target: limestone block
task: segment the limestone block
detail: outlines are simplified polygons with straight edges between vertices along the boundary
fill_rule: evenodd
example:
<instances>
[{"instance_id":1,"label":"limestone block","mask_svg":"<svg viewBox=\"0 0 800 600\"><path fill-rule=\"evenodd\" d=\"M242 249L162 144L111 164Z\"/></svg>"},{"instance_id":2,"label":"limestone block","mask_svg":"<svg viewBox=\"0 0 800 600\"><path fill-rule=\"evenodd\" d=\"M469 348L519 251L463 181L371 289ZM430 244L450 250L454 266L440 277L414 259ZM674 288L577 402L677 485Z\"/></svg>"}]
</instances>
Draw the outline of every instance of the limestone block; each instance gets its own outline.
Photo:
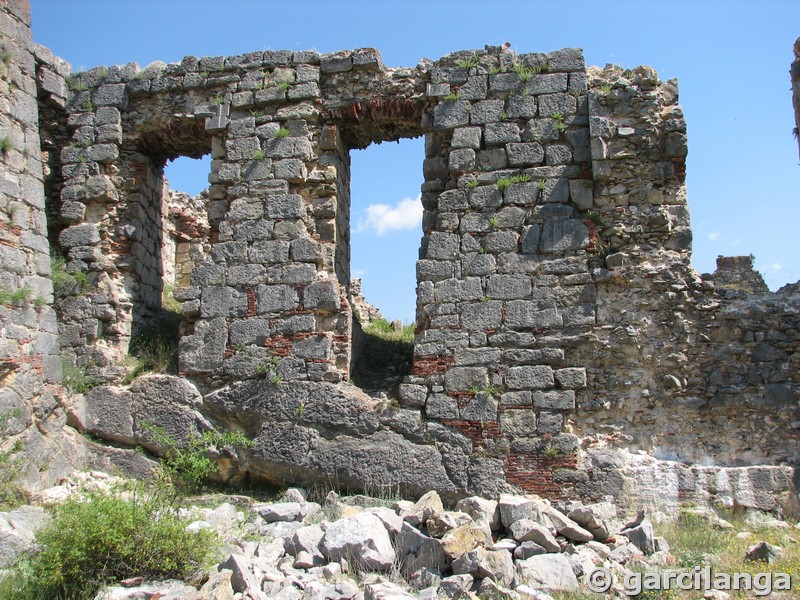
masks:
<instances>
[{"instance_id":1,"label":"limestone block","mask_svg":"<svg viewBox=\"0 0 800 600\"><path fill-rule=\"evenodd\" d=\"M470 122L474 125L484 125L488 123L498 123L501 119L504 108L504 104L503 100L496 99L480 101L472 104L470 115Z\"/></svg>"},{"instance_id":2,"label":"limestone block","mask_svg":"<svg viewBox=\"0 0 800 600\"><path fill-rule=\"evenodd\" d=\"M438 130L450 129L461 126L466 125L470 122L470 104L465 101L458 100L456 101L446 101L439 104L434 108L434 130Z\"/></svg>"},{"instance_id":3,"label":"limestone block","mask_svg":"<svg viewBox=\"0 0 800 600\"><path fill-rule=\"evenodd\" d=\"M517 123L487 123L484 128L484 139L486 146L497 146L520 141L520 132Z\"/></svg>"}]
</instances>

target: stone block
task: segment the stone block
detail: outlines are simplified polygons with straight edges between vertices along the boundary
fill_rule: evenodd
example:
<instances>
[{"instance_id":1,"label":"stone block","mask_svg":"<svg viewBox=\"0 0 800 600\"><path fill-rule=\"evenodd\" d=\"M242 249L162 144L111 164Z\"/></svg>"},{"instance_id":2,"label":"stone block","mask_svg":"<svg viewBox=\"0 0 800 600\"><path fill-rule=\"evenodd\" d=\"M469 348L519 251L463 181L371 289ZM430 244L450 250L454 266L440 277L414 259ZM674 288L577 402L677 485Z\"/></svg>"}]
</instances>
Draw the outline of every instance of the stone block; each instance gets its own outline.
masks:
<instances>
[{"instance_id":1,"label":"stone block","mask_svg":"<svg viewBox=\"0 0 800 600\"><path fill-rule=\"evenodd\" d=\"M497 99L478 101L471 106L470 121L473 125L482 125L490 123L498 123L501 119L504 108L504 101Z\"/></svg>"},{"instance_id":2,"label":"stone block","mask_svg":"<svg viewBox=\"0 0 800 600\"><path fill-rule=\"evenodd\" d=\"M425 403L425 413L428 418L439 419L458 419L459 413L456 399L441 393L434 393L429 395Z\"/></svg>"},{"instance_id":3,"label":"stone block","mask_svg":"<svg viewBox=\"0 0 800 600\"><path fill-rule=\"evenodd\" d=\"M494 232L487 235L484 240L484 247L487 252L496 254L516 252L519 240L518 234L514 231L500 231ZM490 292L486 292L489 297L496 297Z\"/></svg>"},{"instance_id":4,"label":"stone block","mask_svg":"<svg viewBox=\"0 0 800 600\"><path fill-rule=\"evenodd\" d=\"M287 285L259 285L256 289L256 309L258 314L292 311L296 309L299 303L298 293L294 288Z\"/></svg>"},{"instance_id":5,"label":"stone block","mask_svg":"<svg viewBox=\"0 0 800 600\"><path fill-rule=\"evenodd\" d=\"M485 99L488 91L488 83L485 75L478 75L467 78L467 81L460 86L458 91L460 99L475 101Z\"/></svg>"},{"instance_id":6,"label":"stone block","mask_svg":"<svg viewBox=\"0 0 800 600\"><path fill-rule=\"evenodd\" d=\"M221 367L227 342L228 334L227 320L224 317L198 321L193 335L183 336L180 341L179 364L180 371L189 374L194 374L211 372Z\"/></svg>"},{"instance_id":7,"label":"stone block","mask_svg":"<svg viewBox=\"0 0 800 600\"><path fill-rule=\"evenodd\" d=\"M538 254L541 234L541 226L537 224L524 227L521 246L521 251L526 254Z\"/></svg>"},{"instance_id":8,"label":"stone block","mask_svg":"<svg viewBox=\"0 0 800 600\"><path fill-rule=\"evenodd\" d=\"M584 368L570 367L572 368L567 368L559 369L554 372L556 382L562 389L579 389L587 387L587 380L586 369Z\"/></svg>"},{"instance_id":9,"label":"stone block","mask_svg":"<svg viewBox=\"0 0 800 600\"><path fill-rule=\"evenodd\" d=\"M508 165L505 148L492 148L478 152L476 161L476 165L479 170L485 170L492 171L506 168Z\"/></svg>"},{"instance_id":10,"label":"stone block","mask_svg":"<svg viewBox=\"0 0 800 600\"><path fill-rule=\"evenodd\" d=\"M507 118L512 119L525 118L527 119L536 117L537 105L534 97L530 95L519 95L517 96L512 96L507 100L506 107L506 114Z\"/></svg>"},{"instance_id":11,"label":"stone block","mask_svg":"<svg viewBox=\"0 0 800 600\"><path fill-rule=\"evenodd\" d=\"M575 394L573 390L550 390L546 391L534 391L532 394L532 402L534 409L563 410L571 410L575 408ZM525 368L523 367L514 367L517 368Z\"/></svg>"},{"instance_id":12,"label":"stone block","mask_svg":"<svg viewBox=\"0 0 800 600\"><path fill-rule=\"evenodd\" d=\"M553 370L550 366L544 365L527 365L523 366L512 367L507 370L505 379L507 387L512 390L525 390L534 389L538 390L550 388L554 387L554 379Z\"/></svg>"},{"instance_id":13,"label":"stone block","mask_svg":"<svg viewBox=\"0 0 800 600\"><path fill-rule=\"evenodd\" d=\"M487 123L484 128L484 139L486 146L497 146L520 141L520 133L519 126L515 123Z\"/></svg>"},{"instance_id":14,"label":"stone block","mask_svg":"<svg viewBox=\"0 0 800 600\"><path fill-rule=\"evenodd\" d=\"M545 149L546 165L563 165L571 163L573 159L572 149L566 144L550 144Z\"/></svg>"},{"instance_id":15,"label":"stone block","mask_svg":"<svg viewBox=\"0 0 800 600\"><path fill-rule=\"evenodd\" d=\"M270 337L271 333L268 319L256 317L235 321L231 324L230 335L230 340L232 344L248 344L263 345L264 341Z\"/></svg>"},{"instance_id":16,"label":"stone block","mask_svg":"<svg viewBox=\"0 0 800 600\"><path fill-rule=\"evenodd\" d=\"M322 282L316 282L306 287L303 293L303 303L306 309L313 310L320 312L327 312L338 311L341 307L341 302L339 288L338 284L334 281L324 281Z\"/></svg>"},{"instance_id":17,"label":"stone block","mask_svg":"<svg viewBox=\"0 0 800 600\"><path fill-rule=\"evenodd\" d=\"M456 149L463 148L480 149L482 130L480 127L460 127L455 129L454 129L451 143L451 147Z\"/></svg>"},{"instance_id":18,"label":"stone block","mask_svg":"<svg viewBox=\"0 0 800 600\"><path fill-rule=\"evenodd\" d=\"M554 51L547 54L547 63L550 69L554 71L565 71L570 72L577 71L581 71L585 69L585 62L582 49L577 48L566 48Z\"/></svg>"},{"instance_id":19,"label":"stone block","mask_svg":"<svg viewBox=\"0 0 800 600\"><path fill-rule=\"evenodd\" d=\"M503 300L518 299L524 298L530 295L532 290L531 279L529 276L521 275L515 275L497 274L489 277L487 288L487 294L490 298Z\"/></svg>"},{"instance_id":20,"label":"stone block","mask_svg":"<svg viewBox=\"0 0 800 600\"><path fill-rule=\"evenodd\" d=\"M284 219L299 218L305 216L306 212L304 201L302 196L298 194L274 194L266 197L265 210L265 214L267 218L276 219Z\"/></svg>"},{"instance_id":21,"label":"stone block","mask_svg":"<svg viewBox=\"0 0 800 600\"><path fill-rule=\"evenodd\" d=\"M552 94L545 94L538 97L539 117L552 117L555 115L560 114L566 117L574 114L577 109L577 103L575 97L566 93L556 93Z\"/></svg>"},{"instance_id":22,"label":"stone block","mask_svg":"<svg viewBox=\"0 0 800 600\"><path fill-rule=\"evenodd\" d=\"M523 143L510 143L506 145L506 150L509 166L516 167L523 167L539 165L543 162L545 155L544 148L537 142L527 142Z\"/></svg>"},{"instance_id":23,"label":"stone block","mask_svg":"<svg viewBox=\"0 0 800 600\"><path fill-rule=\"evenodd\" d=\"M490 208L495 208L500 206L503 201L503 194L493 185L491 186L479 186L468 191L469 207L479 209Z\"/></svg>"},{"instance_id":24,"label":"stone block","mask_svg":"<svg viewBox=\"0 0 800 600\"><path fill-rule=\"evenodd\" d=\"M589 236L587 226L579 219L548 219L543 223L540 244L540 251L544 254L562 254L579 250L585 248L589 242Z\"/></svg>"},{"instance_id":25,"label":"stone block","mask_svg":"<svg viewBox=\"0 0 800 600\"><path fill-rule=\"evenodd\" d=\"M585 211L593 208L593 181L583 179L579 180L569 180L569 194L572 202L578 210Z\"/></svg>"},{"instance_id":26,"label":"stone block","mask_svg":"<svg viewBox=\"0 0 800 600\"><path fill-rule=\"evenodd\" d=\"M449 391L455 392L462 391L469 391L474 388L482 389L487 387L489 383L488 375L488 371L486 367L472 367L454 367L448 370L445 374L445 388Z\"/></svg>"},{"instance_id":27,"label":"stone block","mask_svg":"<svg viewBox=\"0 0 800 600\"><path fill-rule=\"evenodd\" d=\"M457 127L469 124L470 120L470 104L465 101L446 101L441 103L434 108L434 130L440 131Z\"/></svg>"},{"instance_id":28,"label":"stone block","mask_svg":"<svg viewBox=\"0 0 800 600\"><path fill-rule=\"evenodd\" d=\"M559 327L563 325L563 319L554 306L548 306L540 302L523 300L514 300L506 303L506 312L505 323L508 327L522 329Z\"/></svg>"},{"instance_id":29,"label":"stone block","mask_svg":"<svg viewBox=\"0 0 800 600\"><path fill-rule=\"evenodd\" d=\"M475 151L469 148L465 148L463 149L455 149L450 152L448 162L448 167L450 171L458 172L463 171L469 171L474 170L476 157Z\"/></svg>"},{"instance_id":30,"label":"stone block","mask_svg":"<svg viewBox=\"0 0 800 600\"><path fill-rule=\"evenodd\" d=\"M91 246L100 242L100 236L96 225L89 223L71 226L63 230L59 236L59 242L60 246L66 249L78 246Z\"/></svg>"},{"instance_id":31,"label":"stone block","mask_svg":"<svg viewBox=\"0 0 800 600\"><path fill-rule=\"evenodd\" d=\"M247 308L247 297L236 290L229 287L216 286L204 289L202 293L201 302L201 315L203 318L243 316Z\"/></svg>"}]
</instances>

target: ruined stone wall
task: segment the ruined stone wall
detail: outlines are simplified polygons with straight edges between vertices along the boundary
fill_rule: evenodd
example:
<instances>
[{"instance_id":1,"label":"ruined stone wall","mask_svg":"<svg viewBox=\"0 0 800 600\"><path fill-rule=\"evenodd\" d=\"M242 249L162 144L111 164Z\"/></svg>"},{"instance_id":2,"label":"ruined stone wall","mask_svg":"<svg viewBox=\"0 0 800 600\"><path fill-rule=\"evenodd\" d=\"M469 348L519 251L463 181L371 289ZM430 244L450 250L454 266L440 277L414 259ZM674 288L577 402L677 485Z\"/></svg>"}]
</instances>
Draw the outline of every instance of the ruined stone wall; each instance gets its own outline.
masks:
<instances>
[{"instance_id":1,"label":"ruined stone wall","mask_svg":"<svg viewBox=\"0 0 800 600\"><path fill-rule=\"evenodd\" d=\"M656 497L663 486L674 504L725 497L745 505L773 509L793 494L789 465L798 462L798 293L792 286L777 294L734 285L742 277L701 277L690 268L691 234L685 189L686 131L674 81L661 82L653 69L586 68L579 49L519 55L505 48L489 47L397 69L386 68L372 48L334 53L267 51L231 57L193 58L169 65L102 67L71 76L59 61L41 49L36 70L47 177L36 182L47 191L48 238L65 259L55 306L64 359L107 384L63 400L71 425L117 445L150 447L144 423L155 418L177 436L216 426L244 431L257 442L253 452L226 459L225 478L251 476L359 487L390 486L416 492L432 488L451 495L521 489L555 498ZM425 135L423 235L417 271L417 328L412 372L399 389L398 406L372 397L349 385L354 335L350 264L350 150L378 142ZM164 287L173 282L182 313L178 377L149 376L123 386L131 339L164 311ZM194 199L167 194L162 172L167 159L212 157L203 218ZM47 284L49 262L43 203L40 212L37 277ZM773 465L759 470L727 468L755 464ZM719 466L695 468L660 459ZM24 310L47 315L49 306Z\"/></svg>"},{"instance_id":2,"label":"ruined stone wall","mask_svg":"<svg viewBox=\"0 0 800 600\"><path fill-rule=\"evenodd\" d=\"M794 50L795 60L792 64L790 74L792 85L794 110L795 114L795 126L794 133L797 140L800 151L800 133L797 132L800 127L800 38L794 43Z\"/></svg>"}]
</instances>

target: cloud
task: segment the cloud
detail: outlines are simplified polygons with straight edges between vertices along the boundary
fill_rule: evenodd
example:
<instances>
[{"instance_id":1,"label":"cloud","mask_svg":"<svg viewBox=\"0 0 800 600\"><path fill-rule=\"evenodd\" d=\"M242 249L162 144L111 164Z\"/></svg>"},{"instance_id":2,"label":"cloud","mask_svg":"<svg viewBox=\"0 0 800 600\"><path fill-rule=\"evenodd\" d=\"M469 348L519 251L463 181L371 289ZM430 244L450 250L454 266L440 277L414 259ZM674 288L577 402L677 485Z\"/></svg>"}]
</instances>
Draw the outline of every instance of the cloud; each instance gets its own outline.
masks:
<instances>
[{"instance_id":1,"label":"cloud","mask_svg":"<svg viewBox=\"0 0 800 600\"><path fill-rule=\"evenodd\" d=\"M714 242L718 241L722 238L722 234L718 232L712 232L707 235L707 237L710 241Z\"/></svg>"},{"instance_id":2,"label":"cloud","mask_svg":"<svg viewBox=\"0 0 800 600\"><path fill-rule=\"evenodd\" d=\"M779 271L783 270L783 266L778 262L773 262L773 263L766 265L762 267L762 270L768 270Z\"/></svg>"},{"instance_id":3,"label":"cloud","mask_svg":"<svg viewBox=\"0 0 800 600\"><path fill-rule=\"evenodd\" d=\"M360 278L368 274L369 271L366 269L356 269L351 271L351 277L354 278Z\"/></svg>"},{"instance_id":4,"label":"cloud","mask_svg":"<svg viewBox=\"0 0 800 600\"><path fill-rule=\"evenodd\" d=\"M405 198L401 200L393 207L387 204L373 204L366 207L366 218L361 219L353 233L358 233L372 229L378 236L392 230L403 230L412 229L420 226L423 212L420 195L416 198Z\"/></svg>"}]
</instances>

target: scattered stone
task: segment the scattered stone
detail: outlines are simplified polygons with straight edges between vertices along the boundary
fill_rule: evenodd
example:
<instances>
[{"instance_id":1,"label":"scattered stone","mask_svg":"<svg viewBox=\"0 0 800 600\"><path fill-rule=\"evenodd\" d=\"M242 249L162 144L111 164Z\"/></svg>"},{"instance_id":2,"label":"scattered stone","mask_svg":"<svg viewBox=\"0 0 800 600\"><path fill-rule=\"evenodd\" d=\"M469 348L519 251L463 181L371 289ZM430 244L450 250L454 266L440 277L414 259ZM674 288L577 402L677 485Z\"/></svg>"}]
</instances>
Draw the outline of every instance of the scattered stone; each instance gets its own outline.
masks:
<instances>
[{"instance_id":1,"label":"scattered stone","mask_svg":"<svg viewBox=\"0 0 800 600\"><path fill-rule=\"evenodd\" d=\"M516 566L518 583L529 586L535 589L541 589L554 592L570 592L578 589L578 582L569 559L560 554L542 554L517 562Z\"/></svg>"},{"instance_id":2,"label":"scattered stone","mask_svg":"<svg viewBox=\"0 0 800 600\"><path fill-rule=\"evenodd\" d=\"M337 561L343 558L360 568L378 571L386 571L392 568L396 555L388 533L381 520L373 514L365 513L360 513L336 522L327 529L321 543L321 548L326 557L332 561Z\"/></svg>"},{"instance_id":3,"label":"scattered stone","mask_svg":"<svg viewBox=\"0 0 800 600\"><path fill-rule=\"evenodd\" d=\"M772 545L765 541L762 541L747 548L744 559L747 561L762 562L770 564L781 555L782 551L780 547Z\"/></svg>"}]
</instances>

